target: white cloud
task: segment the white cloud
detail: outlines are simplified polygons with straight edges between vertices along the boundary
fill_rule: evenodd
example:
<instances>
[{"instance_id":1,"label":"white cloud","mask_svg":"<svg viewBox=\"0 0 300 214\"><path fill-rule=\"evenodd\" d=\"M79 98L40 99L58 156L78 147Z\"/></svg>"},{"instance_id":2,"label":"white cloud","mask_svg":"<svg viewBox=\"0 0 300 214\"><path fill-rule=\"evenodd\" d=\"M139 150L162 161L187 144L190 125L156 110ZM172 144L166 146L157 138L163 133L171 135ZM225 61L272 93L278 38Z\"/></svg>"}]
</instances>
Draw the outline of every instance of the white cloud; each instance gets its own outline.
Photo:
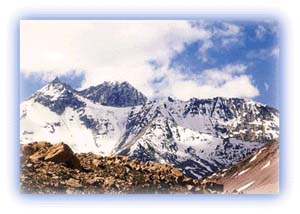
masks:
<instances>
[{"instance_id":1,"label":"white cloud","mask_svg":"<svg viewBox=\"0 0 300 214\"><path fill-rule=\"evenodd\" d=\"M274 57L275 59L279 57L280 50L278 46L276 46L274 47L268 48L256 50L253 50L249 51L246 57L250 59L257 59L264 60L270 57Z\"/></svg>"},{"instance_id":2,"label":"white cloud","mask_svg":"<svg viewBox=\"0 0 300 214\"><path fill-rule=\"evenodd\" d=\"M38 73L46 80L51 80L57 75L63 75L75 70L75 74L84 73L85 77L82 88L99 84L105 81L128 81L139 90L149 97L172 96L184 100L194 97L204 98L217 96L253 98L259 94L257 88L253 85L251 77L245 73L247 67L243 65L228 65L223 68L206 70L196 75L191 75L169 68L170 61L174 55L183 51L187 44L197 41L201 41L203 45L199 50L205 60L207 50L213 46L211 39L216 32L200 27L193 27L188 21L158 21L152 20L112 21L80 21L76 20L70 21L61 21L46 20L42 21L22 21L20 28L20 43L21 71L26 75ZM240 33L240 27L225 22L223 29L218 32L220 36L233 36ZM154 61L159 65L158 67L151 65L148 61ZM154 84L152 80L159 80Z\"/></svg>"},{"instance_id":3,"label":"white cloud","mask_svg":"<svg viewBox=\"0 0 300 214\"><path fill-rule=\"evenodd\" d=\"M216 36L222 36L226 37L235 36L239 35L241 32L241 27L235 24L224 22L222 22L220 27L214 27L213 34Z\"/></svg>"},{"instance_id":4,"label":"white cloud","mask_svg":"<svg viewBox=\"0 0 300 214\"><path fill-rule=\"evenodd\" d=\"M233 80L231 79L237 75L244 74L247 68L245 65L241 64L233 65L230 64L220 69L210 69L202 71L199 78L204 84L209 84L218 87L218 86L222 86L224 84L228 81Z\"/></svg>"},{"instance_id":5,"label":"white cloud","mask_svg":"<svg viewBox=\"0 0 300 214\"><path fill-rule=\"evenodd\" d=\"M194 28L186 21L153 21L149 20L143 21L138 20L128 21L60 21L47 20L43 21L22 21L20 30L21 34L21 43L20 47L21 61L21 71L26 74L37 72L44 73L44 77L50 80L53 76L64 74L71 70L84 71L86 77L83 87L99 84L104 81L125 80L129 82L149 96L153 94L149 81L153 75L153 68L148 64L149 60L154 60L163 66L167 66L174 55L184 49L185 45L198 40L205 40L209 39L211 35L209 31L198 28Z\"/></svg>"},{"instance_id":6,"label":"white cloud","mask_svg":"<svg viewBox=\"0 0 300 214\"><path fill-rule=\"evenodd\" d=\"M256 35L261 35L262 37L266 35L267 34L272 34L278 38L279 38L280 34L280 27L279 22L273 19L267 19L260 22L260 27L259 27L255 30L259 33Z\"/></svg>"},{"instance_id":7,"label":"white cloud","mask_svg":"<svg viewBox=\"0 0 300 214\"><path fill-rule=\"evenodd\" d=\"M232 65L230 64L220 69L217 68L205 70L200 72L197 74L189 74L163 69L159 71L164 74L164 84L160 85L158 97L162 97L167 96L172 96L182 100L187 100L192 97L203 98L210 98L218 96L227 97L234 97L251 98L255 97L259 95L259 91L254 85L251 76L246 74L247 65L242 64Z\"/></svg>"},{"instance_id":8,"label":"white cloud","mask_svg":"<svg viewBox=\"0 0 300 214\"><path fill-rule=\"evenodd\" d=\"M267 29L262 25L258 25L255 31L256 37L256 38L261 39L263 39L266 33L267 33Z\"/></svg>"},{"instance_id":9,"label":"white cloud","mask_svg":"<svg viewBox=\"0 0 300 214\"><path fill-rule=\"evenodd\" d=\"M240 41L238 37L231 37L227 38L223 38L222 41L222 46L225 47L229 46L229 45L238 43Z\"/></svg>"},{"instance_id":10,"label":"white cloud","mask_svg":"<svg viewBox=\"0 0 300 214\"><path fill-rule=\"evenodd\" d=\"M265 82L264 85L266 91L270 90L269 89L269 84Z\"/></svg>"},{"instance_id":11,"label":"white cloud","mask_svg":"<svg viewBox=\"0 0 300 214\"><path fill-rule=\"evenodd\" d=\"M208 60L207 54L207 50L213 47L213 42L210 40L206 40L206 42L205 40L199 49L200 60L203 62L207 62Z\"/></svg>"},{"instance_id":12,"label":"white cloud","mask_svg":"<svg viewBox=\"0 0 300 214\"><path fill-rule=\"evenodd\" d=\"M207 29L211 29L210 30L212 34L212 38L204 41L199 49L199 54L201 62L207 62L209 59L207 52L209 49L216 48L216 46L213 41L213 39L220 39L221 45L223 48L227 48L230 45L236 44L241 42L240 38L242 35L242 31L241 27L235 24L224 22L213 22L201 20L200 21L194 22L192 23L195 25L199 28Z\"/></svg>"},{"instance_id":13,"label":"white cloud","mask_svg":"<svg viewBox=\"0 0 300 214\"><path fill-rule=\"evenodd\" d=\"M277 45L276 47L274 47L271 51L270 55L276 58L278 58L280 53L280 49Z\"/></svg>"}]
</instances>

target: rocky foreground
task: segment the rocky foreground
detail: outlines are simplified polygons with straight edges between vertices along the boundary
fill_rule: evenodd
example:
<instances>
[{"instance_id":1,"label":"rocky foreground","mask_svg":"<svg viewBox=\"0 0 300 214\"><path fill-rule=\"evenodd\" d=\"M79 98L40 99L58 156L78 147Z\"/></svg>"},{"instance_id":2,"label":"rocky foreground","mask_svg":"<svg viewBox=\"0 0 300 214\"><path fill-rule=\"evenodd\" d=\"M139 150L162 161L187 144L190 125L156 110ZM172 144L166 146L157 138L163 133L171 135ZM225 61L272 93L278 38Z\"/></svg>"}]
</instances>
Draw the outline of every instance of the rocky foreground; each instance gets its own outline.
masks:
<instances>
[{"instance_id":1,"label":"rocky foreground","mask_svg":"<svg viewBox=\"0 0 300 214\"><path fill-rule=\"evenodd\" d=\"M223 190L223 185L212 182L201 183L200 180L186 177L180 169L164 164L150 163L152 162L141 163L124 156L104 157L90 153L74 154L68 145L62 143L53 145L46 142L36 142L28 144L21 144L21 170L20 179L21 191L24 193L56 193L79 194L118 193L214 193L221 193Z\"/></svg>"}]
</instances>

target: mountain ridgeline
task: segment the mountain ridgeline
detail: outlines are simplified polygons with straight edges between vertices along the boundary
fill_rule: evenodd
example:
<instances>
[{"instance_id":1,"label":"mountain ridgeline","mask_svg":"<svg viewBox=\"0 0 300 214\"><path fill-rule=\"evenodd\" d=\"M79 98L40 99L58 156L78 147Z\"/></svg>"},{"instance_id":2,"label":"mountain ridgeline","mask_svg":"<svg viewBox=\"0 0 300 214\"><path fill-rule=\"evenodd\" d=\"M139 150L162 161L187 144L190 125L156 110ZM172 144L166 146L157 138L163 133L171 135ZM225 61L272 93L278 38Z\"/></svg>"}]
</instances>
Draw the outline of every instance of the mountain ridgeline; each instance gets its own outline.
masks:
<instances>
[{"instance_id":1,"label":"mountain ridgeline","mask_svg":"<svg viewBox=\"0 0 300 214\"><path fill-rule=\"evenodd\" d=\"M275 108L249 100L238 98L226 98L218 97L210 99L203 99L191 98L188 102L169 98L151 101L127 82L119 83L111 83L107 82L81 91L75 90L58 79L55 79L21 103L20 116L21 131L20 136L21 143L30 143L36 141L46 141L54 143L63 142L67 144L76 152L90 152L100 155L120 155L127 156L142 162L153 162L170 164L182 169L185 175L195 178L200 178L211 174L239 161L268 143L279 140L279 112Z\"/></svg>"},{"instance_id":2,"label":"mountain ridgeline","mask_svg":"<svg viewBox=\"0 0 300 214\"><path fill-rule=\"evenodd\" d=\"M100 103L103 105L118 107L125 107L141 105L146 103L147 99L142 93L137 90L127 82L117 83L119 82L115 83L104 82L104 83L97 86L93 86L79 92L80 95L89 99L93 101L94 102Z\"/></svg>"}]
</instances>

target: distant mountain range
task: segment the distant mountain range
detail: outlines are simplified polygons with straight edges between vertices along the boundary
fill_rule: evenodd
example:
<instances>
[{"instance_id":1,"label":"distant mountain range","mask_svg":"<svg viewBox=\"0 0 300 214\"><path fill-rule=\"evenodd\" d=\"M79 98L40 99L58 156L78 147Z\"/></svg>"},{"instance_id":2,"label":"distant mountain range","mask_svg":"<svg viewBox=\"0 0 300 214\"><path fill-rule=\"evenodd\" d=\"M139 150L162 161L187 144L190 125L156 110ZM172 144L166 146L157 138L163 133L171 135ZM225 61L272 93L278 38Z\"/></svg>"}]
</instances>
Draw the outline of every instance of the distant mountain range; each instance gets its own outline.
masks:
<instances>
[{"instance_id":1,"label":"distant mountain range","mask_svg":"<svg viewBox=\"0 0 300 214\"><path fill-rule=\"evenodd\" d=\"M275 108L249 100L237 98L226 98L218 97L211 99L202 99L192 98L186 101L177 100L170 97L158 100L150 100L127 82L105 82L97 86L78 91L56 78L51 82L35 93L21 104L20 113L20 143L27 143L35 141L46 141L54 143L63 142L67 144L76 152L90 152L101 155L119 155L128 156L143 162L151 161L161 163L168 163L182 169L185 175L195 178L201 178L220 170L239 161L268 143L279 140L279 112Z\"/></svg>"}]
</instances>

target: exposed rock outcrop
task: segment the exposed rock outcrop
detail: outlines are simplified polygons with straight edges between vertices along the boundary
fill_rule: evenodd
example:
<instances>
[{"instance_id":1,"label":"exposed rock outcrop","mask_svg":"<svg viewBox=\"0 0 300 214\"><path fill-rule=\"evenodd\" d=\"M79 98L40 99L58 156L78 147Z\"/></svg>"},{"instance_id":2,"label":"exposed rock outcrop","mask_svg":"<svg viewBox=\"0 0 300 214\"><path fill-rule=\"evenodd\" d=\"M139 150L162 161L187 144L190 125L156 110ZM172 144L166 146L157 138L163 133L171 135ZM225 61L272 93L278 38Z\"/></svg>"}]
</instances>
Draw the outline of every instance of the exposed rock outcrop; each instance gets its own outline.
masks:
<instances>
[{"instance_id":1,"label":"exposed rock outcrop","mask_svg":"<svg viewBox=\"0 0 300 214\"><path fill-rule=\"evenodd\" d=\"M101 84L96 86L93 86L79 92L80 94L81 95L89 99L94 102L99 103L103 105L119 107L125 107L141 105L146 103L147 99L145 95L144 95L127 82L105 82Z\"/></svg>"},{"instance_id":2,"label":"exposed rock outcrop","mask_svg":"<svg viewBox=\"0 0 300 214\"><path fill-rule=\"evenodd\" d=\"M50 161L59 164L63 164L67 166L68 167L76 169L81 169L80 161L79 160L75 155L71 149L67 144L61 143L53 145L49 143L45 142L33 142L35 143L21 145L21 161L25 161L28 159L32 162L37 163L41 161L49 162Z\"/></svg>"},{"instance_id":3,"label":"exposed rock outcrop","mask_svg":"<svg viewBox=\"0 0 300 214\"><path fill-rule=\"evenodd\" d=\"M44 161L51 161L57 163L64 163L69 167L77 169L81 169L81 167L79 159L75 156L73 152L69 146L63 143L58 144L51 146L45 155Z\"/></svg>"}]
</instances>

